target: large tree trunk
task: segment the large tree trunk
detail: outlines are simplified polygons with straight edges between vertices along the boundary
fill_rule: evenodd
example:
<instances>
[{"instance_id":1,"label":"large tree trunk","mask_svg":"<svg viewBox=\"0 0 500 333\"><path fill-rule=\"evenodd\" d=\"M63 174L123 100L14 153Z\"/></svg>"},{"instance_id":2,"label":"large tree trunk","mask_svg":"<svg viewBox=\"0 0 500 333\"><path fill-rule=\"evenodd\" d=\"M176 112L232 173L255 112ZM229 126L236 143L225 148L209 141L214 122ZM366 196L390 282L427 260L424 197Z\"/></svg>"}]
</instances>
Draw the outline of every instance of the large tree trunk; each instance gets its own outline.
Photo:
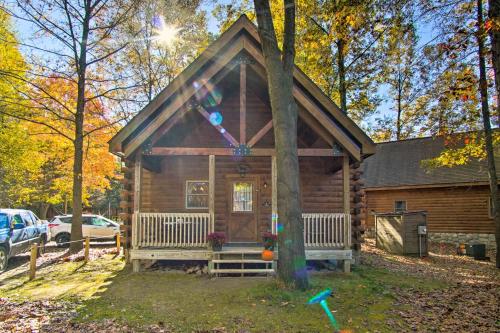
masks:
<instances>
[{"instance_id":1,"label":"large tree trunk","mask_svg":"<svg viewBox=\"0 0 500 333\"><path fill-rule=\"evenodd\" d=\"M336 42L337 46L337 62L338 68L339 84L340 106L343 113L347 114L347 92L346 83L345 76L346 78L345 63L345 43L343 39L340 39Z\"/></svg>"},{"instance_id":2,"label":"large tree trunk","mask_svg":"<svg viewBox=\"0 0 500 333\"><path fill-rule=\"evenodd\" d=\"M69 252L74 254L83 248L83 242L81 241L83 237L82 226L83 172L83 143L84 135L83 131L85 106L86 70L87 62L86 58L87 52L87 42L88 38L91 13L91 9L86 1L85 5L86 9L85 16L83 22L82 39L80 43L80 55L77 68L78 76L78 82L77 101L75 117L75 130L74 149L73 172L73 195L72 202L73 206L72 213L71 242Z\"/></svg>"},{"instance_id":3,"label":"large tree trunk","mask_svg":"<svg viewBox=\"0 0 500 333\"><path fill-rule=\"evenodd\" d=\"M492 23L492 27L489 31L491 42L492 56L492 60L495 76L495 82L497 99L499 99L497 102L497 108L496 117L500 116L500 1L496 0L489 0L489 19ZM498 118L493 120L495 121L499 122Z\"/></svg>"},{"instance_id":4,"label":"large tree trunk","mask_svg":"<svg viewBox=\"0 0 500 333\"><path fill-rule=\"evenodd\" d=\"M276 37L268 0L254 0L255 8L257 17L259 34L262 44L267 72L269 93L272 111L275 140L277 171L278 219L281 226L278 236L279 255L278 268L278 278L286 284L299 289L306 289L308 285L308 280L306 264L300 201L299 170L297 147L297 121L298 113L296 104L292 94L293 83L295 27L295 4L293 0L285 0L285 22L283 50L283 56L278 48Z\"/></svg>"},{"instance_id":5,"label":"large tree trunk","mask_svg":"<svg viewBox=\"0 0 500 333\"><path fill-rule=\"evenodd\" d=\"M486 73L484 40L485 36L484 28L483 15L482 0L477 0L477 16L479 29L477 33L479 66L480 72L480 80L479 80L481 99L481 109L484 127L485 137L485 142L487 155L489 180L496 231L495 234L497 248L496 255L496 267L500 269L500 207L498 199L498 183L494 155L494 151L489 107L488 102L487 80Z\"/></svg>"}]
</instances>

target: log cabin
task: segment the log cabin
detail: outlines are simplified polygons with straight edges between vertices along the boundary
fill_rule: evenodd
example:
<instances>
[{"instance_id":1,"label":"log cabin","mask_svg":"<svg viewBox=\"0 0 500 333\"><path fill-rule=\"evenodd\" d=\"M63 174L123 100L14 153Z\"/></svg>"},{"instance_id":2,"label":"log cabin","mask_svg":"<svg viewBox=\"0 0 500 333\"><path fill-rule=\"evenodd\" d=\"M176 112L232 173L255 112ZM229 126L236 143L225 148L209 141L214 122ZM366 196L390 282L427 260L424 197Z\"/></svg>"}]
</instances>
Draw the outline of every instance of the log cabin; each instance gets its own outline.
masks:
<instances>
[{"instance_id":1,"label":"log cabin","mask_svg":"<svg viewBox=\"0 0 500 333\"><path fill-rule=\"evenodd\" d=\"M109 141L110 151L123 160L124 186L121 204L129 255L134 271L138 271L143 260L206 260L211 273L256 273L272 271L276 265L255 268L260 262L257 257L262 251L262 232L278 233L276 160L274 152L273 120L267 88L266 69L256 26L246 16L242 16L215 41L141 111ZM348 272L353 250L359 250L361 218L360 209L360 160L374 153L375 146L371 139L318 88L299 68L295 66L293 93L299 110L297 136L289 139L298 141L304 238L307 260L337 259L343 263ZM212 232L225 232L226 243L220 252L207 248L207 235ZM236 263L239 269L224 269L224 263ZM279 260L279 251L275 251L275 260ZM254 268L245 268L248 263L254 264Z\"/></svg>"},{"instance_id":2,"label":"log cabin","mask_svg":"<svg viewBox=\"0 0 500 333\"><path fill-rule=\"evenodd\" d=\"M427 168L421 162L437 157L446 149L448 145L462 147L469 138L468 133L460 133L452 136L450 140L442 136L411 139L377 144L376 153L364 161L362 166L365 190L365 219L368 235L374 228L374 213L381 213L407 211L425 211L427 216L428 238L433 241L448 243L462 243L479 242L495 248L495 228L491 208L487 160L471 160L468 164L451 167ZM496 165L500 165L500 156L496 152Z\"/></svg>"}]
</instances>

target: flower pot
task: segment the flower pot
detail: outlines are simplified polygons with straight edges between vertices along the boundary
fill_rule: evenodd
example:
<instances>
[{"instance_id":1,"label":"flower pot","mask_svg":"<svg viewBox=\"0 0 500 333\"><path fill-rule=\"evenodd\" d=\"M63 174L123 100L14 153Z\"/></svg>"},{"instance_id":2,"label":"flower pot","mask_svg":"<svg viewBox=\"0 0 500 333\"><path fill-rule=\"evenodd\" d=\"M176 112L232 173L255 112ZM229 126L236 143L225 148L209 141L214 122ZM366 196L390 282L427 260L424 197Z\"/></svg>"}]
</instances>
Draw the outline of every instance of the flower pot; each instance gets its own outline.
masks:
<instances>
[{"instance_id":1,"label":"flower pot","mask_svg":"<svg viewBox=\"0 0 500 333\"><path fill-rule=\"evenodd\" d=\"M221 251L222 249L222 244L218 243L217 244L213 244L211 245L212 251L217 252Z\"/></svg>"}]
</instances>

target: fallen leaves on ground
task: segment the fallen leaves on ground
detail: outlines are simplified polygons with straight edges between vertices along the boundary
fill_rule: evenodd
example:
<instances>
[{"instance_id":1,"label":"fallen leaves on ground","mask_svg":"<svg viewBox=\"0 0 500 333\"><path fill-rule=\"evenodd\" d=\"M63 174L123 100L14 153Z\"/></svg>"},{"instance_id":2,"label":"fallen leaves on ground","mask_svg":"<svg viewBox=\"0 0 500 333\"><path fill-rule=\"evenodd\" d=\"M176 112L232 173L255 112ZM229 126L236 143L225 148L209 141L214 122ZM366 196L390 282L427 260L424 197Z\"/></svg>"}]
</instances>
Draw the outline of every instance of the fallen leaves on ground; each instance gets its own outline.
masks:
<instances>
[{"instance_id":1,"label":"fallen leaves on ground","mask_svg":"<svg viewBox=\"0 0 500 333\"><path fill-rule=\"evenodd\" d=\"M396 300L392 312L395 317L401 318L404 325L397 321L392 321L388 324L397 331L432 332L500 332L500 326L499 316L500 310L500 275L493 262L477 261L470 257L456 255L454 246L443 244L431 244L429 256L424 258L394 255L376 248L373 240L368 240L363 246L362 262L367 265L384 268L392 271L420 277L424 279L434 279L446 282L446 288L424 291L412 288L394 290ZM489 255L494 258L494 253Z\"/></svg>"}]
</instances>

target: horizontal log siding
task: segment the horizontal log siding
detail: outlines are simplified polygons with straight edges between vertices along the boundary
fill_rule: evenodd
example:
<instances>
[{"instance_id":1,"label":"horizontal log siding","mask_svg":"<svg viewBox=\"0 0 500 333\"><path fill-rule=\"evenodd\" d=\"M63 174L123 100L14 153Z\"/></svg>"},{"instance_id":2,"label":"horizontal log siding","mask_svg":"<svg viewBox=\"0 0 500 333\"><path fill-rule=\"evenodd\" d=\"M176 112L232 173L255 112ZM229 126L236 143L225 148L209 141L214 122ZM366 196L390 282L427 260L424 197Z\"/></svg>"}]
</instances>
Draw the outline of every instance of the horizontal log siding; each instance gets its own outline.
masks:
<instances>
[{"instance_id":1,"label":"horizontal log siding","mask_svg":"<svg viewBox=\"0 0 500 333\"><path fill-rule=\"evenodd\" d=\"M208 209L185 209L185 180L208 180L208 156L169 156L162 159L162 173L156 173L143 169L141 212L182 213L208 212ZM271 231L271 206L263 206L267 199L270 205L272 200L271 175L271 157L255 157L237 158L226 156L217 156L215 166L216 181L215 196L215 231L227 231L228 196L226 192L226 174L238 174L238 164L246 164L249 168L248 175L258 175L260 199L259 203L258 232ZM334 174L325 174L325 166L321 158L315 157L301 157L300 162L303 213L342 213L342 176L340 171ZM263 187L267 182L267 188Z\"/></svg>"},{"instance_id":2,"label":"horizontal log siding","mask_svg":"<svg viewBox=\"0 0 500 333\"><path fill-rule=\"evenodd\" d=\"M380 212L389 212L394 210L394 201L399 200L406 200L408 210L424 210L428 212L427 218L428 228L429 232L452 233L494 233L494 222L488 215L488 208L489 190L487 186L474 186L472 187L454 187L440 188L393 190L372 191L366 190L367 204L367 227L374 227L374 216L368 213L371 211Z\"/></svg>"},{"instance_id":3,"label":"horizontal log siding","mask_svg":"<svg viewBox=\"0 0 500 333\"><path fill-rule=\"evenodd\" d=\"M169 156L162 159L162 173L155 173L144 169L141 190L141 212L148 212L175 213L193 213L197 212L202 213L208 212L208 209L185 209L185 202L186 180L206 180L208 183L208 156Z\"/></svg>"},{"instance_id":4,"label":"horizontal log siding","mask_svg":"<svg viewBox=\"0 0 500 333\"><path fill-rule=\"evenodd\" d=\"M303 213L343 213L343 195L342 172L340 170L334 174L325 174L326 168L323 159L315 157L302 157L300 160L301 184Z\"/></svg>"}]
</instances>

